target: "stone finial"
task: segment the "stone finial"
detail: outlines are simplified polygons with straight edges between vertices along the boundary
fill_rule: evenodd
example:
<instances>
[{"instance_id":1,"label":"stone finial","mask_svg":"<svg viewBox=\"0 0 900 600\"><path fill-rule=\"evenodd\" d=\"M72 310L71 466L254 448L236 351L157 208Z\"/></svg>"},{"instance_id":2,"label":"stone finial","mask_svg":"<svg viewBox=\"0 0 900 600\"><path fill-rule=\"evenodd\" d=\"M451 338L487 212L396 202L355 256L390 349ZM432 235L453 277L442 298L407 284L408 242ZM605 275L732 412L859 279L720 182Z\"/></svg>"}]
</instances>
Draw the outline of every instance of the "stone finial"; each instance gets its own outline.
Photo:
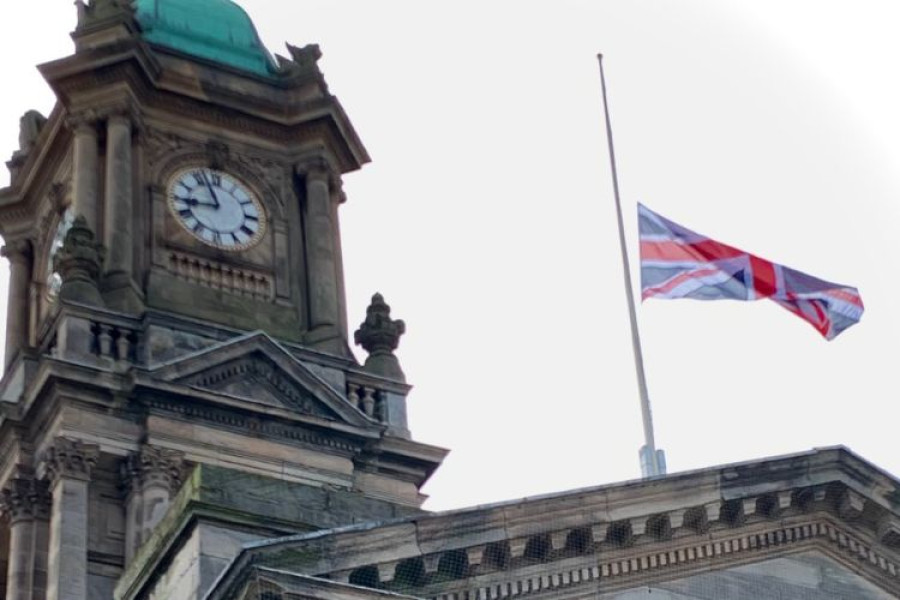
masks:
<instances>
[{"instance_id":1,"label":"stone finial","mask_svg":"<svg viewBox=\"0 0 900 600\"><path fill-rule=\"evenodd\" d=\"M381 294L376 293L372 298L371 304L367 309L366 318L354 335L355 343L361 346L370 354L363 367L370 372L387 377L405 381L405 376L393 351L398 347L400 336L405 333L405 323L401 320L391 320L390 315L390 307L385 302Z\"/></svg>"},{"instance_id":2,"label":"stone finial","mask_svg":"<svg viewBox=\"0 0 900 600\"><path fill-rule=\"evenodd\" d=\"M60 478L68 478L90 480L91 471L96 464L99 456L99 449L96 445L86 444L80 441L67 438L56 438L46 452L43 459L48 479L54 482Z\"/></svg>"},{"instance_id":3,"label":"stone finial","mask_svg":"<svg viewBox=\"0 0 900 600\"><path fill-rule=\"evenodd\" d=\"M98 283L105 254L105 250L101 243L97 242L94 234L88 226L85 217L78 215L64 238L63 245L54 258L54 268L60 275L62 282L59 293L60 299L98 306L104 305L99 290Z\"/></svg>"}]
</instances>

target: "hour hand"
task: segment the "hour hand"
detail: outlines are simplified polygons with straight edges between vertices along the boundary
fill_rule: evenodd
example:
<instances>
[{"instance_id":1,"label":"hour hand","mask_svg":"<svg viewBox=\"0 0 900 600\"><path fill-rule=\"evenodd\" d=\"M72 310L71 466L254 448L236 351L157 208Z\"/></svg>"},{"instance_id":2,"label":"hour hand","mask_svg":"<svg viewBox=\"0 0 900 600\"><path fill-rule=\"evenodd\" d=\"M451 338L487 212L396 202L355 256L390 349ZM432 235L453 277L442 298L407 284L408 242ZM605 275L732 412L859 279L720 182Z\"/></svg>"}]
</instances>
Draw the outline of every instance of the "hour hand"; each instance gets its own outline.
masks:
<instances>
[{"instance_id":1,"label":"hour hand","mask_svg":"<svg viewBox=\"0 0 900 600\"><path fill-rule=\"evenodd\" d=\"M218 203L206 201L191 197L186 198L177 198L189 206L210 206L216 208L218 207Z\"/></svg>"}]
</instances>

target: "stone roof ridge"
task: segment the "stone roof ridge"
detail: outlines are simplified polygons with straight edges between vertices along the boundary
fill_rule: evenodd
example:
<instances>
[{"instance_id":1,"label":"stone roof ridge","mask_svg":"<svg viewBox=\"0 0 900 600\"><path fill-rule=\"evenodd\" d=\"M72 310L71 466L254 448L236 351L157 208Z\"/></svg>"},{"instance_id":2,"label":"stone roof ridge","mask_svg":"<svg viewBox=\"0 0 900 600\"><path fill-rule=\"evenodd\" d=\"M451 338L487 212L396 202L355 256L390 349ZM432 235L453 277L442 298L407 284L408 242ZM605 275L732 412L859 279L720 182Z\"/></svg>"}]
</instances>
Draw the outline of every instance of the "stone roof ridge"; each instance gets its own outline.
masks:
<instances>
[{"instance_id":1,"label":"stone roof ridge","mask_svg":"<svg viewBox=\"0 0 900 600\"><path fill-rule=\"evenodd\" d=\"M604 492L625 487L669 483L713 472L719 472L767 463L788 461L793 459L816 456L829 452L843 453L866 466L893 480L900 491L900 480L862 458L844 445L836 445L816 448L800 452L770 457L755 461L744 461L674 473L658 478L648 480L638 479L573 489L495 502L376 521L358 523L332 528L245 543L242 547L245 550L257 550L296 542L313 540L343 533L362 532L388 526L454 517L478 512L508 508L536 502L556 500L565 497ZM809 480L808 484L817 483Z\"/></svg>"},{"instance_id":2,"label":"stone roof ridge","mask_svg":"<svg viewBox=\"0 0 900 600\"><path fill-rule=\"evenodd\" d=\"M684 569L709 568L710 561L723 565L768 551L781 552L786 548L815 549L851 566L862 560L868 576L888 590L900 590L900 482L841 446L748 462L736 463L645 481L629 482L403 518L354 525L245 545L205 597L210 600L227 597L246 570L267 564L280 568L290 565L292 572L327 577L337 581L359 583L377 575L378 587L446 600L472 597L458 592L461 586L482 585L468 579L469 567L442 572L442 564L460 563L482 572L501 587L478 591L478 597L499 597L505 592L520 596L557 585L584 584L645 568L665 578ZM420 573L416 583L409 589L408 573Z\"/></svg>"}]
</instances>

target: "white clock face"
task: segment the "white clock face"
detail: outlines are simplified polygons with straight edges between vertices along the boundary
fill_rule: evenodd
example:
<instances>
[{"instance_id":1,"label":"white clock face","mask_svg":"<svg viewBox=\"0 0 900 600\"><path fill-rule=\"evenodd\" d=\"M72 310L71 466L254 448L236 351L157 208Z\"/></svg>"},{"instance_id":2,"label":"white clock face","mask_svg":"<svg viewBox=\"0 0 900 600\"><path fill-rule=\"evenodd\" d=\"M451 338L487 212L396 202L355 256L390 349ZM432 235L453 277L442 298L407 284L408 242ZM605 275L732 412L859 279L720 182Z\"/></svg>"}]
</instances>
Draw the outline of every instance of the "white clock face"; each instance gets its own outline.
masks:
<instances>
[{"instance_id":1,"label":"white clock face","mask_svg":"<svg viewBox=\"0 0 900 600\"><path fill-rule=\"evenodd\" d=\"M259 201L249 187L230 174L206 167L190 167L177 172L170 182L168 188L168 202L170 209L180 225L203 243L225 250L243 250L251 247L262 239L266 225L265 214Z\"/></svg>"}]
</instances>

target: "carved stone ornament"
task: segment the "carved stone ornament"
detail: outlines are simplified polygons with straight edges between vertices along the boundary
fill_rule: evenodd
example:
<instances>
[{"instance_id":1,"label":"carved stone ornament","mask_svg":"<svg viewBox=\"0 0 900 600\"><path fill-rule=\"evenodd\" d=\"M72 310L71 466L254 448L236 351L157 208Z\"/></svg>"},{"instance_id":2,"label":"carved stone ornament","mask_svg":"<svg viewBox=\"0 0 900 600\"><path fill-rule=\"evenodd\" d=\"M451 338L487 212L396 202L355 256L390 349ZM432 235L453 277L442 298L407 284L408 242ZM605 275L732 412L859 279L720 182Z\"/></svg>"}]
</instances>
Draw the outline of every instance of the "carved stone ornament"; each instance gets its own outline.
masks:
<instances>
[{"instance_id":1,"label":"carved stone ornament","mask_svg":"<svg viewBox=\"0 0 900 600\"><path fill-rule=\"evenodd\" d=\"M405 333L405 323L401 320L391 320L390 315L390 307L385 302L381 294L376 293L372 298L365 320L354 334L355 343L362 346L369 354L365 364L366 369L376 374L405 381L405 376L393 351L398 347L400 337Z\"/></svg>"},{"instance_id":2,"label":"carved stone ornament","mask_svg":"<svg viewBox=\"0 0 900 600\"><path fill-rule=\"evenodd\" d=\"M123 477L125 485L132 489L136 489L148 486L161 486L168 490L170 494L174 494L181 485L184 466L184 453L175 450L146 445L138 452L130 455L123 465Z\"/></svg>"},{"instance_id":3,"label":"carved stone ornament","mask_svg":"<svg viewBox=\"0 0 900 600\"><path fill-rule=\"evenodd\" d=\"M90 479L91 471L96 464L99 454L99 449L96 445L86 444L80 441L67 438L56 438L50 447L45 452L43 460L49 480L55 481L61 478L70 478L86 480Z\"/></svg>"},{"instance_id":4,"label":"carved stone ornament","mask_svg":"<svg viewBox=\"0 0 900 600\"><path fill-rule=\"evenodd\" d=\"M9 518L11 523L24 519L48 519L52 499L46 482L24 477L11 480L0 492L0 510Z\"/></svg>"},{"instance_id":5,"label":"carved stone ornament","mask_svg":"<svg viewBox=\"0 0 900 600\"><path fill-rule=\"evenodd\" d=\"M26 154L33 148L38 137L47 121L46 117L36 110L28 110L20 119L19 144L19 152Z\"/></svg>"},{"instance_id":6,"label":"carved stone ornament","mask_svg":"<svg viewBox=\"0 0 900 600\"><path fill-rule=\"evenodd\" d=\"M294 46L290 44L285 44L288 50L294 63L303 68L308 68L314 66L322 56L322 52L317 44L309 44L302 47Z\"/></svg>"},{"instance_id":7,"label":"carved stone ornament","mask_svg":"<svg viewBox=\"0 0 900 600\"><path fill-rule=\"evenodd\" d=\"M102 306L103 302L99 292L98 283L105 254L105 250L102 244L98 242L83 216L77 216L65 237L63 245L54 258L54 271L58 272L62 280L59 295L60 299L92 305Z\"/></svg>"},{"instance_id":8,"label":"carved stone ornament","mask_svg":"<svg viewBox=\"0 0 900 600\"><path fill-rule=\"evenodd\" d=\"M81 29L96 23L119 17L132 17L134 13L133 3L129 0L90 0L89 4L83 0L76 0L75 4L77 8L78 22L77 28Z\"/></svg>"}]
</instances>

